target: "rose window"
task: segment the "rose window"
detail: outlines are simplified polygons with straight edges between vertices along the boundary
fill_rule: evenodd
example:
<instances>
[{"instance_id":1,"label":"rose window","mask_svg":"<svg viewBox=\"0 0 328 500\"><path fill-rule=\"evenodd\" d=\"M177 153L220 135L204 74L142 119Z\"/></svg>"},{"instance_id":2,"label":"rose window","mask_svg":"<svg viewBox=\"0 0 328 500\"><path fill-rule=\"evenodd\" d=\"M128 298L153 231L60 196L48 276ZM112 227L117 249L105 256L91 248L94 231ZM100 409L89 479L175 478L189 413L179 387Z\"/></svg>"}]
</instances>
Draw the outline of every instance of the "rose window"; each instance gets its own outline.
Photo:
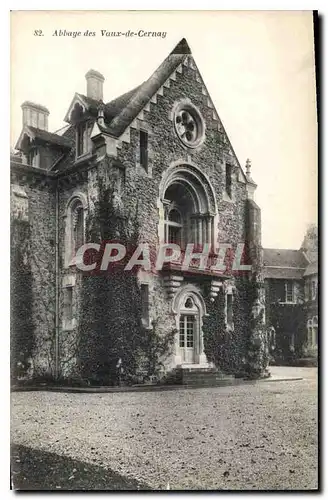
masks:
<instances>
[{"instance_id":1,"label":"rose window","mask_svg":"<svg viewBox=\"0 0 328 500\"><path fill-rule=\"evenodd\" d=\"M188 111L182 110L176 115L176 125L177 131L180 137L184 140L190 142L195 142L197 135L197 125L195 119Z\"/></svg>"},{"instance_id":2,"label":"rose window","mask_svg":"<svg viewBox=\"0 0 328 500\"><path fill-rule=\"evenodd\" d=\"M180 139L186 146L191 147L195 147L199 145L202 141L204 136L204 123L199 111L189 103L185 105L180 105L176 111L175 110L174 123L176 132Z\"/></svg>"}]
</instances>

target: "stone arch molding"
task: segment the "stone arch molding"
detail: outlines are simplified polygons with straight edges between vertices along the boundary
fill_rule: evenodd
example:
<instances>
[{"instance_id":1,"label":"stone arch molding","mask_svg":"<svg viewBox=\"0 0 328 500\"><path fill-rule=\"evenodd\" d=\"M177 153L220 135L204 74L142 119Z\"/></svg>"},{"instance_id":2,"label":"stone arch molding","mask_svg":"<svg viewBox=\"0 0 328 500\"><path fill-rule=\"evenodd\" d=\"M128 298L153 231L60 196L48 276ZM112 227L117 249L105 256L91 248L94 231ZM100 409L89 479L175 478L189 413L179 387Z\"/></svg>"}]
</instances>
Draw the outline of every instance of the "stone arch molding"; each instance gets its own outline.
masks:
<instances>
[{"instance_id":1,"label":"stone arch molding","mask_svg":"<svg viewBox=\"0 0 328 500\"><path fill-rule=\"evenodd\" d=\"M88 206L88 203L86 195L83 192L79 191L74 191L72 195L70 197L66 204L65 212L65 216L66 216L70 208L74 202L76 200L82 201L81 202L84 210L86 210Z\"/></svg>"},{"instance_id":2,"label":"stone arch molding","mask_svg":"<svg viewBox=\"0 0 328 500\"><path fill-rule=\"evenodd\" d=\"M169 167L165 171L162 177L159 187L159 192L160 200L163 201L166 190L174 181L184 182L193 189L200 205L200 209L203 213L207 212L214 216L217 215L218 211L215 193L210 181L206 174L200 170L198 166L189 161L182 160L178 160L171 163ZM196 187L201 188L197 191Z\"/></svg>"},{"instance_id":3,"label":"stone arch molding","mask_svg":"<svg viewBox=\"0 0 328 500\"><path fill-rule=\"evenodd\" d=\"M188 284L183 286L178 290L173 299L172 304L172 311L177 315L182 308L186 300L190 295L194 299L195 303L199 310L201 316L207 316L206 305L203 297L200 291L196 286L191 284Z\"/></svg>"},{"instance_id":4,"label":"stone arch molding","mask_svg":"<svg viewBox=\"0 0 328 500\"><path fill-rule=\"evenodd\" d=\"M72 261L73 255L72 229L72 210L74 207L76 202L80 202L83 208L84 214L83 222L84 226L83 233L84 231L84 237L85 239L86 219L86 215L88 207L88 203L86 195L82 192L78 191L74 191L67 202L65 208L64 216L65 222L65 227L64 252L64 257L65 267L68 267L76 262Z\"/></svg>"},{"instance_id":5,"label":"stone arch molding","mask_svg":"<svg viewBox=\"0 0 328 500\"><path fill-rule=\"evenodd\" d=\"M199 167L190 161L180 159L171 163L169 167L163 172L159 187L159 196L157 205L159 213L158 237L160 242L166 241L165 230L165 195L168 188L173 184L182 184L189 193L193 201L194 209L193 213L198 217L198 233L204 235L198 237L198 243L210 243L213 249L217 250L219 216L216 198L214 189L207 175L201 171Z\"/></svg>"}]
</instances>

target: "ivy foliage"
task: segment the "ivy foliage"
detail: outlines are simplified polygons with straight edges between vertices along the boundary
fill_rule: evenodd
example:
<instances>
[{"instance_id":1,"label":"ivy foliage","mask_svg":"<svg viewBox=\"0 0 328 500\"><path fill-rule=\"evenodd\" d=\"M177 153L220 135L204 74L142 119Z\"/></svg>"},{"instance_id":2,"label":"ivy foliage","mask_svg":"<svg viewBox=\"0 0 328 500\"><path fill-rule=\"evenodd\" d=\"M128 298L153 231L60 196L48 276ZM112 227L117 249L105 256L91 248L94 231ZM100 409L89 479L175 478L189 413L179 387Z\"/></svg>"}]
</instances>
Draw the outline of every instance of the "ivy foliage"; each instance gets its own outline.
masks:
<instances>
[{"instance_id":1,"label":"ivy foliage","mask_svg":"<svg viewBox=\"0 0 328 500\"><path fill-rule=\"evenodd\" d=\"M267 348L267 338L268 328L263 322L263 311L258 318L253 318L252 307L257 296L260 284L247 278L236 279L235 285L233 307L233 328L227 328L225 320L225 294L222 290L215 299L207 305L208 316L203 319L204 349L208 360L213 363L218 369L227 374L233 374L238 377L255 378L267 376L267 368L269 360L269 354Z\"/></svg>"},{"instance_id":2,"label":"ivy foliage","mask_svg":"<svg viewBox=\"0 0 328 500\"><path fill-rule=\"evenodd\" d=\"M171 335L162 335L156 323L149 328L145 327L142 320L142 307L140 290L136 273L138 266L131 271L125 271L124 268L139 240L138 206L136 205L134 214L125 214L114 204L114 191L99 179L99 198L94 211L89 217L87 223L87 241L99 242L104 249L106 242L116 241L128 248L127 255L121 262L109 267L107 271L101 271L98 264L94 272L83 275L80 305L77 357L79 375L90 384L116 385L120 383L129 384L137 380L142 364L145 378L156 375L160 370L163 358L170 348Z\"/></svg>"},{"instance_id":3,"label":"ivy foliage","mask_svg":"<svg viewBox=\"0 0 328 500\"><path fill-rule=\"evenodd\" d=\"M276 362L288 362L303 356L306 342L306 321L304 308L304 304L284 304L277 302L270 305L270 318L271 324L274 328L276 333L276 345L274 353L274 358ZM294 349L292 346L291 338L294 334Z\"/></svg>"},{"instance_id":4,"label":"ivy foliage","mask_svg":"<svg viewBox=\"0 0 328 500\"><path fill-rule=\"evenodd\" d=\"M30 236L30 227L28 221L24 221L19 219L13 219L11 226L11 288L10 292L11 298L11 377L12 381L16 381L26 376L31 366L31 362L35 341L34 335L35 331L32 316L33 301L32 286L32 276L28 251L28 243Z\"/></svg>"}]
</instances>

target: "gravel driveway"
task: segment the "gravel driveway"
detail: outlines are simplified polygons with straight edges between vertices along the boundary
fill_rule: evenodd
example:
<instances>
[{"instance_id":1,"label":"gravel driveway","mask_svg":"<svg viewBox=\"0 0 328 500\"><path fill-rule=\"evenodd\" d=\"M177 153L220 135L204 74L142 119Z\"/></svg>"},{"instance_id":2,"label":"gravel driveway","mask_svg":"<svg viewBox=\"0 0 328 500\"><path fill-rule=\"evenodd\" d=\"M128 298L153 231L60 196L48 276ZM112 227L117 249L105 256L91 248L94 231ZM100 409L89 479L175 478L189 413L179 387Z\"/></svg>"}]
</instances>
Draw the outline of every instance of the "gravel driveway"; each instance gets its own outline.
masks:
<instances>
[{"instance_id":1,"label":"gravel driveway","mask_svg":"<svg viewBox=\"0 0 328 500\"><path fill-rule=\"evenodd\" d=\"M304 376L304 380L279 382L261 382L256 384L225 387L158 392L84 394L44 392L18 392L12 394L12 442L55 453L111 469L119 474L145 482L154 489L282 489L317 489L317 368L290 368L288 375Z\"/></svg>"}]
</instances>

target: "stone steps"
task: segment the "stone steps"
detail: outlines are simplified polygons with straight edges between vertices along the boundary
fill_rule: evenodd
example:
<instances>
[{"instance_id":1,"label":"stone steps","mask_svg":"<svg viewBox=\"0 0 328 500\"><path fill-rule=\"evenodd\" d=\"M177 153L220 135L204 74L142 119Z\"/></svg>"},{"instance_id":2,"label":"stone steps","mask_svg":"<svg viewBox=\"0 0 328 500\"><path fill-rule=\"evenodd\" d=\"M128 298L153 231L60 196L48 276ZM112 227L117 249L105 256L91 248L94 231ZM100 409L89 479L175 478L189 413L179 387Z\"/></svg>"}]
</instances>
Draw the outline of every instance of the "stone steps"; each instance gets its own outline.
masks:
<instances>
[{"instance_id":1,"label":"stone steps","mask_svg":"<svg viewBox=\"0 0 328 500\"><path fill-rule=\"evenodd\" d=\"M215 369L211 368L180 368L180 373L181 381L182 385L207 387L229 385L234 381L234 375L227 375Z\"/></svg>"}]
</instances>

